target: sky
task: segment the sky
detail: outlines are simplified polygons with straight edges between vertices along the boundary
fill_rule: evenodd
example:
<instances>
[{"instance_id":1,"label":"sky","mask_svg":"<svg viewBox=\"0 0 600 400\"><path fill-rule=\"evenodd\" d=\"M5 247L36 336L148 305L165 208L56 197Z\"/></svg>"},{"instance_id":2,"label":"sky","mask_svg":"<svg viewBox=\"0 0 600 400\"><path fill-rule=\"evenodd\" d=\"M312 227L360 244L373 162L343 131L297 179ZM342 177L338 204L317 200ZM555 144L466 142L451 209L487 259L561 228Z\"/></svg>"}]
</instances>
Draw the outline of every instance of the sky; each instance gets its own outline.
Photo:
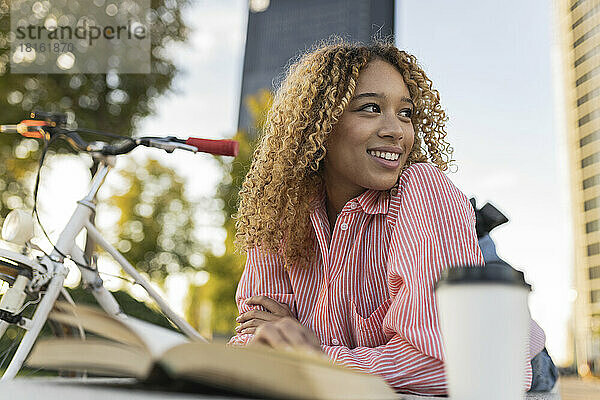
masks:
<instances>
[{"instance_id":1,"label":"sky","mask_svg":"<svg viewBox=\"0 0 600 400\"><path fill-rule=\"evenodd\" d=\"M522 270L533 289L529 300L532 317L546 330L548 350L558 364L567 361L567 326L574 294L571 285L572 253L567 174L562 165L566 165L566 151L563 141L560 102L556 101L553 73L558 67L554 55L551 2L541 0L492 2L469 1L408 0L400 2L396 15L397 42L400 47L415 55L441 95L442 104L450 118L447 127L449 141L455 149L456 171L449 174L450 179L469 197L475 196L480 206L489 200L509 218L510 222L492 232L500 256L516 268ZM173 135L181 137L230 138L236 128L247 17L247 0L197 1L184 11L185 19L192 29L189 42L171 48L171 56L182 72L175 79L174 92L157 99L155 114L143 120L137 130L136 135ZM187 195L191 198L212 193L220 177L209 156L180 153L175 157L157 151L150 154L176 169L187 181ZM182 297L177 295L181 282L174 277L169 296L177 309L181 309ZM71 195L75 199L86 190L84 183L80 191L59 194L65 203ZM139 159L150 153L147 148L144 153L137 151L133 155Z\"/></svg>"},{"instance_id":2,"label":"sky","mask_svg":"<svg viewBox=\"0 0 600 400\"><path fill-rule=\"evenodd\" d=\"M449 116L448 139L455 149L454 155L458 170L448 176L469 197L475 196L480 206L489 201L505 214L511 221L491 232L500 256L516 268L522 270L533 287L530 303L531 316L546 330L547 347L551 355L560 362L566 359L567 327L573 293L571 289L572 249L567 172L562 166L567 165L560 105L556 106L554 72L558 67L554 52L552 2L539 0L494 2L413 0L403 1L397 15L400 46L416 56L440 92L442 103Z\"/></svg>"}]
</instances>

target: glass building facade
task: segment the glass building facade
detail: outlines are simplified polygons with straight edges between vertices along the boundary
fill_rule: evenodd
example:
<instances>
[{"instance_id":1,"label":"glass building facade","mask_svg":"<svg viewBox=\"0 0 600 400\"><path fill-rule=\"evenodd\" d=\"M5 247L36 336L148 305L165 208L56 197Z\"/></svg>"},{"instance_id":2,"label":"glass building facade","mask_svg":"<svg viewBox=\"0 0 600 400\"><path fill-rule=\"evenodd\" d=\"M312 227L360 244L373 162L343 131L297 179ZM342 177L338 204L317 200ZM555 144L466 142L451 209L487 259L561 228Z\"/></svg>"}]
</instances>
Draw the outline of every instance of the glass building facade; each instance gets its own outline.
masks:
<instances>
[{"instance_id":1,"label":"glass building facade","mask_svg":"<svg viewBox=\"0 0 600 400\"><path fill-rule=\"evenodd\" d=\"M578 295L574 302L572 333L575 362L580 375L600 375L600 0L555 0L556 31L561 58L562 99L566 113L566 140L568 153L574 239L574 278L573 283Z\"/></svg>"},{"instance_id":2,"label":"glass building facade","mask_svg":"<svg viewBox=\"0 0 600 400\"><path fill-rule=\"evenodd\" d=\"M326 39L332 35L337 35L351 40L367 42L374 36L384 37L394 34L394 22L395 4L393 0L252 0L250 2L245 50L238 125L238 129L251 129L251 118L247 111L244 103L246 98L261 89L273 90L281 79L289 62L320 40Z\"/></svg>"}]
</instances>

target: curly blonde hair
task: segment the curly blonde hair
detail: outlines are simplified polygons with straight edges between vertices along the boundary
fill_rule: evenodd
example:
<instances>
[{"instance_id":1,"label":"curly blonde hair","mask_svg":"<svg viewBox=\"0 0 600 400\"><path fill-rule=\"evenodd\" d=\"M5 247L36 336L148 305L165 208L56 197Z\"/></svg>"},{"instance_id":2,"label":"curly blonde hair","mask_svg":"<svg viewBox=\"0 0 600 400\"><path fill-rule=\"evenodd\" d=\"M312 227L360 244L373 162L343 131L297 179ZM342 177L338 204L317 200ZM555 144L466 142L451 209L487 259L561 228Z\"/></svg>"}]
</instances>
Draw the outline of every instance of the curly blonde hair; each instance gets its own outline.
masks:
<instances>
[{"instance_id":1,"label":"curly blonde hair","mask_svg":"<svg viewBox=\"0 0 600 400\"><path fill-rule=\"evenodd\" d=\"M403 77L415 106L412 118L415 134L414 144L404 168L414 163L430 161L445 172L451 160L452 149L445 139L446 114L441 107L439 93L413 56L398 49L390 42L378 41L367 45L336 40L321 44L291 65L275 96L267 117L251 166L240 191L240 201L236 222L236 244L239 252L258 247L265 251L282 255L286 266L307 264L314 253L316 238L310 222L310 214L314 207L314 199L318 198L324 187L321 173L329 135L354 94L360 72L374 59L381 59L396 67Z\"/></svg>"}]
</instances>

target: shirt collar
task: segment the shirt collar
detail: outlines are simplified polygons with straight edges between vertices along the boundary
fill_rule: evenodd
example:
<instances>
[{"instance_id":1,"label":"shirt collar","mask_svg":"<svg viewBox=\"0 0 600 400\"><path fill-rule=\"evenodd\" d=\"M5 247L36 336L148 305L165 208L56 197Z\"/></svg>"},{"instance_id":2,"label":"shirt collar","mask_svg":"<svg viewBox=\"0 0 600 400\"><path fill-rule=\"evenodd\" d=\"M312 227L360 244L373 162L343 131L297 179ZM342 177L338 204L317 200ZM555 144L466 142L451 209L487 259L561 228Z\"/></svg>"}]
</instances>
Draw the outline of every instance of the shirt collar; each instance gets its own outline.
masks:
<instances>
[{"instance_id":1,"label":"shirt collar","mask_svg":"<svg viewBox=\"0 0 600 400\"><path fill-rule=\"evenodd\" d=\"M371 189L367 190L358 196L350 200L347 204L353 202L357 203L364 212L368 214L387 214L389 209L389 204L391 196L396 194L398 189L397 183L392 189L384 191L373 190ZM313 201L314 208L326 208L326 195L324 189L317 198Z\"/></svg>"},{"instance_id":2,"label":"shirt collar","mask_svg":"<svg viewBox=\"0 0 600 400\"><path fill-rule=\"evenodd\" d=\"M370 189L350 201L356 201L365 213L370 214L387 214L389 207L390 194L389 191L379 191Z\"/></svg>"}]
</instances>

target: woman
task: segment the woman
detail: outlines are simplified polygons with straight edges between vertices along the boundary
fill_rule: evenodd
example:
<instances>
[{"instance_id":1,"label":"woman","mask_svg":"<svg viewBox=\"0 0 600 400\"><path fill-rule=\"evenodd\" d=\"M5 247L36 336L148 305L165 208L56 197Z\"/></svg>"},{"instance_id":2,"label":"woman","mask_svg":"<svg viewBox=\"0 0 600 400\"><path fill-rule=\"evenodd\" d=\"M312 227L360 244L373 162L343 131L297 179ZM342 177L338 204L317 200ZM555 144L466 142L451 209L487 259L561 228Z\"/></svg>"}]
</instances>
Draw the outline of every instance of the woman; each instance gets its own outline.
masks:
<instances>
[{"instance_id":1,"label":"woman","mask_svg":"<svg viewBox=\"0 0 600 400\"><path fill-rule=\"evenodd\" d=\"M415 394L446 395L442 342L437 318L433 286L444 267L484 263L477 241L473 209L467 199L441 172L448 169L451 149L444 139L446 116L439 103L439 95L414 57L385 42L365 46L338 41L311 51L291 66L275 98L251 167L240 193L241 200L237 220L237 244L249 253L236 298L240 312L238 333L229 343L239 345L257 342L278 348L299 347L325 352L334 362L383 377L396 390ZM531 357L544 348L544 339L542 330L532 335ZM525 385L531 385L531 367L528 362Z\"/></svg>"}]
</instances>

